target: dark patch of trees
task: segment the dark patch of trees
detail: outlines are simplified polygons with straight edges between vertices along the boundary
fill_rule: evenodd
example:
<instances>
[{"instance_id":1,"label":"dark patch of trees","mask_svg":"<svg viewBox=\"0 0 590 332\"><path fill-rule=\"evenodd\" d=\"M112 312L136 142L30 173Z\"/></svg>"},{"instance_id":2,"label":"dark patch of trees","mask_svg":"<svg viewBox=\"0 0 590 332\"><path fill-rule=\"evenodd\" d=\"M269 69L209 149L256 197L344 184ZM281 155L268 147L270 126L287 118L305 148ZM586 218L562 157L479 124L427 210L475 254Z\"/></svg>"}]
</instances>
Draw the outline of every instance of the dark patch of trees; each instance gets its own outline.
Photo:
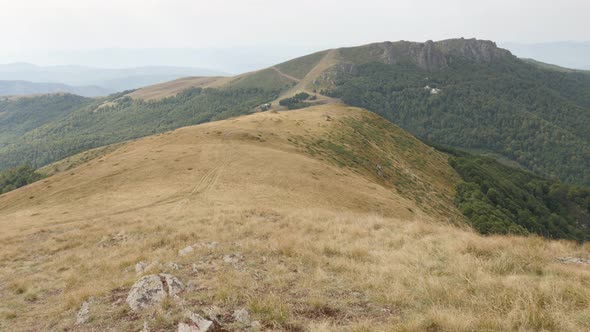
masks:
<instances>
[{"instance_id":1,"label":"dark patch of trees","mask_svg":"<svg viewBox=\"0 0 590 332\"><path fill-rule=\"evenodd\" d=\"M463 179L458 185L455 200L456 205L469 220L475 229L484 234L536 234L549 238L585 241L590 239L590 188L566 184L540 177L529 172L504 165L491 158L473 155L450 149L445 150L452 154L450 164Z\"/></svg>"},{"instance_id":2,"label":"dark patch of trees","mask_svg":"<svg viewBox=\"0 0 590 332\"><path fill-rule=\"evenodd\" d=\"M0 194L3 194L39 180L43 178L42 174L37 173L35 169L27 165L23 165L18 167L13 168L0 172Z\"/></svg>"},{"instance_id":3,"label":"dark patch of trees","mask_svg":"<svg viewBox=\"0 0 590 332\"><path fill-rule=\"evenodd\" d=\"M279 102L280 105L286 107L291 110L296 109L304 108L310 106L310 104L303 101L310 99L311 96L307 93L303 92L301 92L292 97L288 98L281 99Z\"/></svg>"}]
</instances>

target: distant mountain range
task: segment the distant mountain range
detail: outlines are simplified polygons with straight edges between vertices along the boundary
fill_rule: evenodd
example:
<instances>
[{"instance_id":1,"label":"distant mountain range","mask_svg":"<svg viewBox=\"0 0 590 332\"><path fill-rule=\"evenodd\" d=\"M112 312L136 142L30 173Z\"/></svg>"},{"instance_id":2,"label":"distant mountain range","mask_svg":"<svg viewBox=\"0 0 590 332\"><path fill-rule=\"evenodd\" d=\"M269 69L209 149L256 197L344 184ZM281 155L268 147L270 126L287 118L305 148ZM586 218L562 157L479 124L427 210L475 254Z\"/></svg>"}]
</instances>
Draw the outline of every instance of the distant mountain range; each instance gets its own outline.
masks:
<instances>
[{"instance_id":1,"label":"distant mountain range","mask_svg":"<svg viewBox=\"0 0 590 332\"><path fill-rule=\"evenodd\" d=\"M46 83L17 80L0 80L0 96L14 96L39 94L58 93L70 93L82 96L91 97L104 96L112 93L116 91L96 86L74 86L58 83Z\"/></svg>"},{"instance_id":2,"label":"distant mountain range","mask_svg":"<svg viewBox=\"0 0 590 332\"><path fill-rule=\"evenodd\" d=\"M201 68L156 66L116 69L98 68L79 66L38 66L26 63L0 64L0 95L19 95L60 92L67 92L89 97L105 95L116 92L128 90L172 80L182 77L193 76L216 76L225 75L225 73Z\"/></svg>"}]
</instances>

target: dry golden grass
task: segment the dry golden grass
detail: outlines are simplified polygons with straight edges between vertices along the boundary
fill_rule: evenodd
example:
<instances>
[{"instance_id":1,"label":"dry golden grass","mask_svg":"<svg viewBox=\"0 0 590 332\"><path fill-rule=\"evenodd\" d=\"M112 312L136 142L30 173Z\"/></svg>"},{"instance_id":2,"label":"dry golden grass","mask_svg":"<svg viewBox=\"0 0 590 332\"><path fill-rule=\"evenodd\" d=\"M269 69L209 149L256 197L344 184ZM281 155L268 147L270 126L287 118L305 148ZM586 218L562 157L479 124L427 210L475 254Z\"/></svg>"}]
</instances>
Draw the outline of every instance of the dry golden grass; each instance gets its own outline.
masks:
<instances>
[{"instance_id":1,"label":"dry golden grass","mask_svg":"<svg viewBox=\"0 0 590 332\"><path fill-rule=\"evenodd\" d=\"M116 143L113 144L88 150L83 152L66 158L45 166L39 169L37 171L45 176L50 176L59 173L67 171L73 168L105 155L116 150L125 143Z\"/></svg>"},{"instance_id":2,"label":"dry golden grass","mask_svg":"<svg viewBox=\"0 0 590 332\"><path fill-rule=\"evenodd\" d=\"M112 153L0 197L0 330L15 331L109 330L140 331L146 319L152 331L174 331L185 310L197 312L215 304L225 313L245 306L266 330L317 331L585 331L590 329L590 268L557 263L555 257L587 255L589 247L563 241L549 241L534 237L481 237L465 227L451 226L445 218L454 216L447 210L429 209L364 169L337 166L327 155L307 153L301 138L333 138L333 131L348 118L363 119L368 113L357 109L327 106L290 112L264 113L183 129L127 143ZM133 267L138 261L159 262L147 274L165 271L175 275L188 286L180 301L172 300L140 313L132 313L124 301L130 286L139 278ZM416 141L410 145L425 160L409 171L431 204L451 205L449 194L455 179L443 156ZM93 296L88 325L74 327L75 315L81 304ZM392 167L416 165L405 156L392 160ZM197 243L194 253L179 257L178 250ZM222 257L233 254L243 258L227 264ZM393 136L400 140L411 139L400 130ZM180 270L172 269L169 262L180 264ZM442 172L436 175L429 168L437 168ZM323 120L328 113L332 121Z\"/></svg>"},{"instance_id":3,"label":"dry golden grass","mask_svg":"<svg viewBox=\"0 0 590 332\"><path fill-rule=\"evenodd\" d=\"M200 88L218 87L222 86L232 79L229 77L187 77L167 82L148 86L137 90L128 94L131 98L146 100L156 100L168 97L171 97L184 90L191 88L202 87Z\"/></svg>"}]
</instances>

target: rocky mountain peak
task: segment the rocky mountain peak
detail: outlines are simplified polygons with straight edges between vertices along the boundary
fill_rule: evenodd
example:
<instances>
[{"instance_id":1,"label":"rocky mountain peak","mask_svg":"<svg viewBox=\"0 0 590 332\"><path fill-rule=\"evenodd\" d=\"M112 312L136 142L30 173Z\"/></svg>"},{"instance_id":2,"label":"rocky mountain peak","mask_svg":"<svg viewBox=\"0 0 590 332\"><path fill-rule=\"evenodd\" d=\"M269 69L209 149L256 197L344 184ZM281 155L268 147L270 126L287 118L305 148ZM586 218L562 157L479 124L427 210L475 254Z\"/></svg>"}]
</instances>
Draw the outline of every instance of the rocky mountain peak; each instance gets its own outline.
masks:
<instances>
[{"instance_id":1,"label":"rocky mountain peak","mask_svg":"<svg viewBox=\"0 0 590 332\"><path fill-rule=\"evenodd\" d=\"M513 55L507 50L499 48L494 42L486 40L470 39L459 38L439 41L413 42L404 41L379 43L363 46L368 52L368 56L373 60L381 61L388 64L409 63L416 65L424 69L431 70L435 70L448 67L453 58L463 58L482 63L496 61Z\"/></svg>"}]
</instances>

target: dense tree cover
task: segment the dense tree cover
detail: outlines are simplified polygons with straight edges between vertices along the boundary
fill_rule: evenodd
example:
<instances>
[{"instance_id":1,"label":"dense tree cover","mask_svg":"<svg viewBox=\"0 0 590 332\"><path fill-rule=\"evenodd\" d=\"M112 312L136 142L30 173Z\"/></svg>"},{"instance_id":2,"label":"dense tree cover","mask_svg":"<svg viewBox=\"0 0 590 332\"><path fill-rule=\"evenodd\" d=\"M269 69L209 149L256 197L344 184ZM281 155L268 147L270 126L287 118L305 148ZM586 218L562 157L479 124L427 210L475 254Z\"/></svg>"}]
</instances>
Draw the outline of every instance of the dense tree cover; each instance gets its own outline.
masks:
<instances>
[{"instance_id":1,"label":"dense tree cover","mask_svg":"<svg viewBox=\"0 0 590 332\"><path fill-rule=\"evenodd\" d=\"M0 98L0 147L8 144L16 138L47 123L61 119L74 111L92 103L92 99L69 94L54 94L31 97L24 97L15 99L5 98Z\"/></svg>"},{"instance_id":2,"label":"dense tree cover","mask_svg":"<svg viewBox=\"0 0 590 332\"><path fill-rule=\"evenodd\" d=\"M29 163L36 168L73 154L92 148L167 131L177 128L249 113L257 106L276 98L279 92L254 88L208 89L194 88L180 93L173 97L155 101L134 100L121 94L110 96L111 106L102 106L102 100L72 112L63 118L38 128L17 139L12 140L12 144L0 148L0 169L4 169L24 163Z\"/></svg>"},{"instance_id":3,"label":"dense tree cover","mask_svg":"<svg viewBox=\"0 0 590 332\"><path fill-rule=\"evenodd\" d=\"M373 63L355 66L352 71L338 73L335 88L324 93L340 98L348 104L366 108L381 115L422 139L437 143L471 150L492 152L513 160L538 174L560 179L565 182L590 185L590 75L583 73L572 73L541 69L516 59L510 58L487 64L478 64L455 58L449 68L431 72L409 65L392 65ZM440 93L433 93L432 88L440 89Z\"/></svg>"},{"instance_id":4,"label":"dense tree cover","mask_svg":"<svg viewBox=\"0 0 590 332\"><path fill-rule=\"evenodd\" d=\"M278 103L282 106L286 106L290 110L303 108L309 106L309 104L304 102L306 100L310 98L310 94L303 92L302 92L293 96L293 97L281 99Z\"/></svg>"},{"instance_id":5,"label":"dense tree cover","mask_svg":"<svg viewBox=\"0 0 590 332\"><path fill-rule=\"evenodd\" d=\"M35 171L35 169L27 165L21 165L21 166L13 168L0 172L0 194L2 194L16 189L36 181L40 180L43 176Z\"/></svg>"},{"instance_id":6,"label":"dense tree cover","mask_svg":"<svg viewBox=\"0 0 590 332\"><path fill-rule=\"evenodd\" d=\"M590 240L590 188L566 184L540 177L529 172L504 165L493 159L447 149L452 155L450 163L462 178L457 187L455 202L461 211L471 222L475 229L484 234L537 234L550 238L561 238L581 241Z\"/></svg>"}]
</instances>

